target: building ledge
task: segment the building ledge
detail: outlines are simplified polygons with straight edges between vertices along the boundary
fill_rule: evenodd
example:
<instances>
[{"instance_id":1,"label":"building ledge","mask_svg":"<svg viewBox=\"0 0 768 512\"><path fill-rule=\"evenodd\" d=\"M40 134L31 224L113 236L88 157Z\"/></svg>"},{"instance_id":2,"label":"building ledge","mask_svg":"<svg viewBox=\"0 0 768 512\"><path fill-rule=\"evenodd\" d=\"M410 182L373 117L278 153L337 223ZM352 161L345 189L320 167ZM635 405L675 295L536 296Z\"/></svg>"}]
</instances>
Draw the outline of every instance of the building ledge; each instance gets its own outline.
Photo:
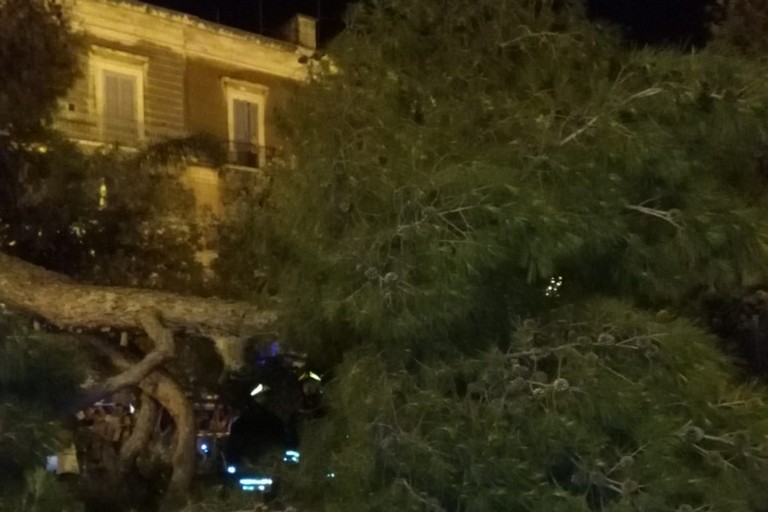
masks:
<instances>
[{"instance_id":1,"label":"building ledge","mask_svg":"<svg viewBox=\"0 0 768 512\"><path fill-rule=\"evenodd\" d=\"M289 51L304 50L311 52L313 48L300 45L293 42L278 39L217 23L189 14L135 0L69 0L68 3L75 4L85 2L119 6L141 13L145 13L181 23L191 27L200 28L213 33L258 42L263 45Z\"/></svg>"}]
</instances>

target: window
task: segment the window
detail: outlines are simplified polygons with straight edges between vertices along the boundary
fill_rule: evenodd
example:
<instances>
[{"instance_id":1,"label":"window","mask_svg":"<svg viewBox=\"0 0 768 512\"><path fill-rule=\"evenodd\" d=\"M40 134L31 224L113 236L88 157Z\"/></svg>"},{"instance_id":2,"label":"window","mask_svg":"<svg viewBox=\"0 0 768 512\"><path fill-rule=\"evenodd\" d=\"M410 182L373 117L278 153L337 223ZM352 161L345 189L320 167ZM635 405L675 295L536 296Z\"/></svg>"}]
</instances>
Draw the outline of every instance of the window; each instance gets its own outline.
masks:
<instances>
[{"instance_id":1,"label":"window","mask_svg":"<svg viewBox=\"0 0 768 512\"><path fill-rule=\"evenodd\" d=\"M263 167L266 162L264 113L267 91L266 87L250 83L226 79L224 81L228 115L228 128L229 140L228 147L230 164L255 168Z\"/></svg>"},{"instance_id":2,"label":"window","mask_svg":"<svg viewBox=\"0 0 768 512\"><path fill-rule=\"evenodd\" d=\"M136 93L137 89L136 77L121 73L103 70L103 103L102 107L103 135L106 140L129 141L139 136Z\"/></svg>"},{"instance_id":3,"label":"window","mask_svg":"<svg viewBox=\"0 0 768 512\"><path fill-rule=\"evenodd\" d=\"M133 147L144 138L144 85L147 61L142 57L102 48L91 53L91 61L97 122L100 140L107 143L116 143Z\"/></svg>"}]
</instances>

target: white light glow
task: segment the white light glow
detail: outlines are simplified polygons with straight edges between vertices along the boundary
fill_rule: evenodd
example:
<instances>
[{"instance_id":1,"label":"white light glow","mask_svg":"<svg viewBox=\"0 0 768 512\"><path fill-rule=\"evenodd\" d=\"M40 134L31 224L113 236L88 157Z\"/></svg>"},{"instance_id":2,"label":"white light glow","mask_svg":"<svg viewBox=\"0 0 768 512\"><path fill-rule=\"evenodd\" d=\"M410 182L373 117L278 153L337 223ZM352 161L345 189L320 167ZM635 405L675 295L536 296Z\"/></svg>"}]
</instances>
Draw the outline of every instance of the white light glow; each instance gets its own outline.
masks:
<instances>
[{"instance_id":1,"label":"white light glow","mask_svg":"<svg viewBox=\"0 0 768 512\"><path fill-rule=\"evenodd\" d=\"M273 482L271 478L243 478L238 481L242 485L249 485L253 486L258 485L272 485Z\"/></svg>"},{"instance_id":2,"label":"white light glow","mask_svg":"<svg viewBox=\"0 0 768 512\"><path fill-rule=\"evenodd\" d=\"M551 277L548 285L545 290L545 295L548 297L554 297L559 295L559 291L563 283L563 279L560 275L555 277Z\"/></svg>"}]
</instances>

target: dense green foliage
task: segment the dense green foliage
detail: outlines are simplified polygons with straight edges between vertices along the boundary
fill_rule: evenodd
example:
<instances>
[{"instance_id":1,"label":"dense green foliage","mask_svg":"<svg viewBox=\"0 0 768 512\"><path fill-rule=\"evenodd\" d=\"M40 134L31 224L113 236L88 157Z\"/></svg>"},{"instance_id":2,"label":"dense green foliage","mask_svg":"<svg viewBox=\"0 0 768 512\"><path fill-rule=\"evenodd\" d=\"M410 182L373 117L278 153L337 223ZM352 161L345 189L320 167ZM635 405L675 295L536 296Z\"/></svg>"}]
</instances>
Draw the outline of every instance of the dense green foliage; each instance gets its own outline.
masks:
<instances>
[{"instance_id":1,"label":"dense green foliage","mask_svg":"<svg viewBox=\"0 0 768 512\"><path fill-rule=\"evenodd\" d=\"M596 293L630 297L645 305L667 304L707 289L730 289L763 274L758 210L766 185L762 152L768 91L760 69L748 61L714 52L687 54L649 50L630 50L571 11L518 2L399 3L374 1L359 10L326 59L316 63L317 74L288 121L300 164L275 170L269 203L249 219L251 254L239 253L242 283L254 282L254 267L283 268L279 290L296 315L288 321L300 339L340 329L353 341L402 342L412 347L427 339L432 350L440 337L463 336L462 325L487 328L503 338L508 312L536 311L549 278L563 276L562 297L571 299Z\"/></svg>"},{"instance_id":2,"label":"dense green foliage","mask_svg":"<svg viewBox=\"0 0 768 512\"><path fill-rule=\"evenodd\" d=\"M723 42L694 53L629 47L606 29L588 23L579 10L550 2L373 0L351 13L349 27L323 57L309 63L314 78L285 119L298 162L274 170L269 197L228 234L235 250L223 252L225 268L247 289L278 289L287 338L332 361L342 360L330 393L331 417L307 430L298 494L331 510L731 510L758 511L765 502L765 408L759 398L762 390L739 387L733 366L716 347L715 338L691 320L669 318L693 311L701 296L735 291L765 279L763 204L765 200L768 93L763 65Z\"/></svg>"},{"instance_id":3,"label":"dense green foliage","mask_svg":"<svg viewBox=\"0 0 768 512\"><path fill-rule=\"evenodd\" d=\"M588 511L761 510L766 500L768 457L766 410L762 391L738 386L731 366L716 349L713 339L684 320L660 320L616 302L601 302L560 309L545 322L527 321L518 326L508 348L488 351L471 358L414 365L409 369L389 373L375 353L352 356L339 368L339 379L332 397L338 419L311 438L312 463L305 469L302 492L333 510ZM325 477L330 470L337 475L333 480Z\"/></svg>"},{"instance_id":4,"label":"dense green foliage","mask_svg":"<svg viewBox=\"0 0 768 512\"><path fill-rule=\"evenodd\" d=\"M42 467L47 455L54 455L59 447L61 424L79 391L79 386L84 380L84 360L78 356L73 340L55 336L33 329L26 319L11 314L3 308L0 314L0 469L2 485L21 477L24 470Z\"/></svg>"},{"instance_id":5,"label":"dense green foliage","mask_svg":"<svg viewBox=\"0 0 768 512\"><path fill-rule=\"evenodd\" d=\"M178 141L159 144L139 153L113 148L86 154L77 146L54 132L46 131L33 148L15 143L0 146L0 172L4 185L0 191L0 248L24 259L84 280L106 284L141 286L181 290L200 289L203 271L195 259L195 251L200 245L200 234L194 213L194 199L180 180L184 169L172 163L192 151L190 147L202 148L207 141L191 139L187 148ZM45 152L34 149L44 143Z\"/></svg>"},{"instance_id":6,"label":"dense green foliage","mask_svg":"<svg viewBox=\"0 0 768 512\"><path fill-rule=\"evenodd\" d=\"M11 133L17 136L34 132L40 127L41 121L48 118L56 105L56 101L65 93L79 72L75 53L80 41L67 29L67 21L59 2L52 0L0 0L0 68L3 78L0 88L0 137L4 138Z\"/></svg>"}]
</instances>

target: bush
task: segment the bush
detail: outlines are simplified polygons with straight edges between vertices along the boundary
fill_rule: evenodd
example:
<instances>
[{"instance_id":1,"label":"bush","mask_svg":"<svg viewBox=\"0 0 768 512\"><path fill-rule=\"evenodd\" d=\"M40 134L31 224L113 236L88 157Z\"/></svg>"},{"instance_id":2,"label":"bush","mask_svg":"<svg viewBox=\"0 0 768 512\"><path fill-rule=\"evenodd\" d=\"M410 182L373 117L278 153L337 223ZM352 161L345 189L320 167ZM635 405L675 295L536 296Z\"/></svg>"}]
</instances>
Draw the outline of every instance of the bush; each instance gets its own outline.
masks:
<instances>
[{"instance_id":1,"label":"bush","mask_svg":"<svg viewBox=\"0 0 768 512\"><path fill-rule=\"evenodd\" d=\"M55 335L43 333L32 328L28 319L0 310L0 492L10 489L18 490L23 487L24 473L44 466L46 456L56 453L59 447L61 428L60 420L71 405L84 377L79 359L71 341L58 339Z\"/></svg>"},{"instance_id":2,"label":"bush","mask_svg":"<svg viewBox=\"0 0 768 512\"><path fill-rule=\"evenodd\" d=\"M75 499L72 488L65 483L59 480L53 475L46 472L41 467L28 473L26 479L26 483L22 490L10 496L5 496L0 502L0 511L15 512L82 512L83 508Z\"/></svg>"}]
</instances>

